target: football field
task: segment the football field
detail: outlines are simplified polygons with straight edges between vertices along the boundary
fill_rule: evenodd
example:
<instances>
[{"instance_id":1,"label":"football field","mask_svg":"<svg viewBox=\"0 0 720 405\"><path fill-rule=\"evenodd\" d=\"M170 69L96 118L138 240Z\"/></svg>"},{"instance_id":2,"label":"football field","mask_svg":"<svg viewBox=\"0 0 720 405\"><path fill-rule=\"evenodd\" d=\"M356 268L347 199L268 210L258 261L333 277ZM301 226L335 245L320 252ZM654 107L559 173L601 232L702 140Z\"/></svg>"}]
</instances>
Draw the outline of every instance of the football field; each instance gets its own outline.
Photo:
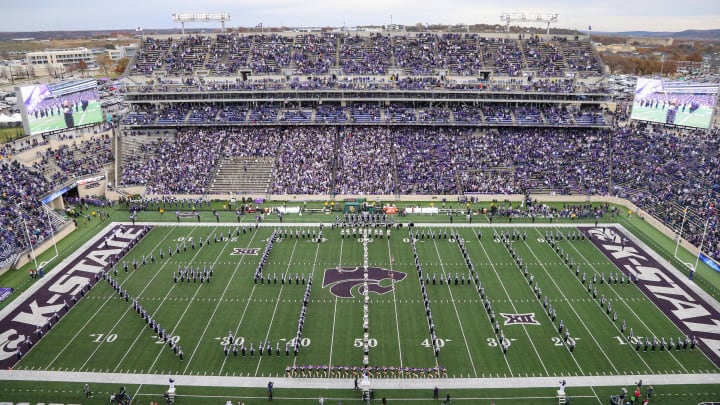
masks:
<instances>
[{"instance_id":1,"label":"football field","mask_svg":"<svg viewBox=\"0 0 720 405\"><path fill-rule=\"evenodd\" d=\"M615 261L592 240L599 235L620 242L623 228L584 225L438 224L396 228L341 227L280 224L275 225L187 223L155 226L115 265L86 294L79 286L71 291L84 297L66 311L60 304L55 311L63 319L50 329L40 324L45 336L13 366L14 370L149 374L167 376L224 376L274 378L352 378L367 371L372 379L586 377L596 376L718 373L718 368L703 350L685 342L686 335L636 283L630 271L621 271ZM73 266L110 259L100 253L119 226L114 225L87 244L90 254L77 251ZM645 249L629 233L622 249Z\"/></svg>"}]
</instances>

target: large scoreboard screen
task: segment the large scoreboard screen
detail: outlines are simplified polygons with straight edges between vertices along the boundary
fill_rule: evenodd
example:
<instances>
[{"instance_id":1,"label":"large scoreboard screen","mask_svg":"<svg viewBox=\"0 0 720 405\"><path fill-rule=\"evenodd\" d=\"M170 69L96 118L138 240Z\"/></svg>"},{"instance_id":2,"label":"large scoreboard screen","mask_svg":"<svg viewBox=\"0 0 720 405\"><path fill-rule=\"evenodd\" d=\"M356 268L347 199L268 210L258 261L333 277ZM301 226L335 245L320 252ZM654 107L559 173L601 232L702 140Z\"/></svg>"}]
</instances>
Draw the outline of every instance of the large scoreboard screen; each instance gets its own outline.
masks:
<instances>
[{"instance_id":1,"label":"large scoreboard screen","mask_svg":"<svg viewBox=\"0 0 720 405\"><path fill-rule=\"evenodd\" d=\"M25 132L31 135L83 126L103 121L102 111L97 89L97 81L93 79L83 79L56 83L17 87L16 92Z\"/></svg>"},{"instance_id":2,"label":"large scoreboard screen","mask_svg":"<svg viewBox=\"0 0 720 405\"><path fill-rule=\"evenodd\" d=\"M631 115L632 119L672 125L685 126L706 129L710 126L714 108L718 95L719 83L702 83L683 81L671 81L649 78L638 78Z\"/></svg>"}]
</instances>

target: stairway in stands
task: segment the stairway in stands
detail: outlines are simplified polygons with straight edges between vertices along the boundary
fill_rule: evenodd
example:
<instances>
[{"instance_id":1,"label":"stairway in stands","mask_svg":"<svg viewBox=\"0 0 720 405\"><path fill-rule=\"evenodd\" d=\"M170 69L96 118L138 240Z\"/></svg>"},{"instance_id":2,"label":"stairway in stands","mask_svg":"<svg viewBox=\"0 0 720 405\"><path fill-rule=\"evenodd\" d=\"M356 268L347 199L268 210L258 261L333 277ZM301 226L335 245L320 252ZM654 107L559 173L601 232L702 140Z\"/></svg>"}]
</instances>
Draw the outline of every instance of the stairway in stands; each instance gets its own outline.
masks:
<instances>
[{"instance_id":1,"label":"stairway in stands","mask_svg":"<svg viewBox=\"0 0 720 405\"><path fill-rule=\"evenodd\" d=\"M210 183L209 190L209 194L235 194L240 193L263 194L269 189L274 160L273 158L241 157L230 157L224 159L218 166L216 173Z\"/></svg>"},{"instance_id":2,"label":"stairway in stands","mask_svg":"<svg viewBox=\"0 0 720 405\"><path fill-rule=\"evenodd\" d=\"M52 224L52 229L57 230L64 224L69 221L67 219L46 205L42 205L43 209L46 215L50 220Z\"/></svg>"}]
</instances>

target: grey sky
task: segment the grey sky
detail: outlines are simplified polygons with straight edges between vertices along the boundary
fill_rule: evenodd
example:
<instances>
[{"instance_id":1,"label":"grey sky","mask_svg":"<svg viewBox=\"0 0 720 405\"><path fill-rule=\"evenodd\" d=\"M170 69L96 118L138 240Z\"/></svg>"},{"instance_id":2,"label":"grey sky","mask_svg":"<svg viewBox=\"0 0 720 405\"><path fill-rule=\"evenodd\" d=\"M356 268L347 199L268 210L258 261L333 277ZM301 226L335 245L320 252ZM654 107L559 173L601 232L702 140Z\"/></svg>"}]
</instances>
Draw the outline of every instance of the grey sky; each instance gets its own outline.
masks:
<instances>
[{"instance_id":1,"label":"grey sky","mask_svg":"<svg viewBox=\"0 0 720 405\"><path fill-rule=\"evenodd\" d=\"M364 0L360 1L328 0L205 0L201 1L181 0L74 0L68 1L46 0L9 0L3 2L0 31L80 30L93 29L130 29L139 26L146 28L174 28L170 15L177 12L228 12L231 16L230 26L254 26L261 22L266 26L334 26L377 25L390 23L391 14L393 23L411 25L417 23L476 23L499 24L502 12L524 12L544 14L559 14L558 27L585 30L591 24L593 31L627 31L631 30L672 31L720 28L720 0L698 0L688 3L672 0L615 0L593 1L561 0L512 0L491 2L480 0ZM190 23L188 27L204 27Z\"/></svg>"}]
</instances>

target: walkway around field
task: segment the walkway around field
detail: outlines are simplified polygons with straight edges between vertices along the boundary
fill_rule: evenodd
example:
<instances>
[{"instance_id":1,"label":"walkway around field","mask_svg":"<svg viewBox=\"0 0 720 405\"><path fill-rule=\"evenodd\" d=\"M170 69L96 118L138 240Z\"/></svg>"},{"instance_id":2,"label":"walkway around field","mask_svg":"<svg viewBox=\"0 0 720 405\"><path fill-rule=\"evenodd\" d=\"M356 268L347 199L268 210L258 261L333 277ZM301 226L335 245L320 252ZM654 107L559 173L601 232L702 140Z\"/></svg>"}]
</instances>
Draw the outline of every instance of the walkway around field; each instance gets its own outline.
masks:
<instances>
[{"instance_id":1,"label":"walkway around field","mask_svg":"<svg viewBox=\"0 0 720 405\"><path fill-rule=\"evenodd\" d=\"M184 375L104 373L48 371L9 370L0 370L0 380L11 381L38 381L106 383L149 385L167 385L170 377L174 378L178 387L187 386L212 387L241 387L260 388L267 387L268 380L273 380L275 388L345 389L354 387L352 378L311 378L243 377ZM371 389L430 389L436 385L440 385L445 389L524 388L547 388L558 387L559 380L567 380L567 387L604 386L619 387L633 384L641 378L646 385L680 385L717 384L720 379L720 373L706 374L673 374L639 375L526 377L500 378L455 378L371 379Z\"/></svg>"}]
</instances>

